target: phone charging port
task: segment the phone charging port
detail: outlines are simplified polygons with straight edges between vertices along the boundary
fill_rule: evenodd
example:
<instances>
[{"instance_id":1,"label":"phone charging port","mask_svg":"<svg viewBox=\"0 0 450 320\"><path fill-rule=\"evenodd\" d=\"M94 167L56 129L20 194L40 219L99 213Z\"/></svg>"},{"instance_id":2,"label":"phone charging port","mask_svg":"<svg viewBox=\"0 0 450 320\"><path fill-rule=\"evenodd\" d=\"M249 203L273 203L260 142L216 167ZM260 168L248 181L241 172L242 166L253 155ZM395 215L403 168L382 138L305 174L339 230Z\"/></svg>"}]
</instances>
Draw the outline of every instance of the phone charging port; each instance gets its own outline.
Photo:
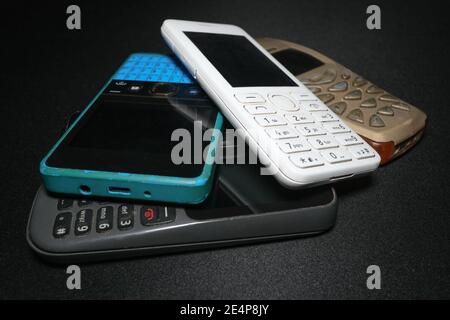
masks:
<instances>
[{"instance_id":1,"label":"phone charging port","mask_svg":"<svg viewBox=\"0 0 450 320\"><path fill-rule=\"evenodd\" d=\"M337 181L349 178L353 176L355 174L348 174L346 175L338 176L330 178L330 181Z\"/></svg>"},{"instance_id":2,"label":"phone charging port","mask_svg":"<svg viewBox=\"0 0 450 320\"><path fill-rule=\"evenodd\" d=\"M116 187L110 186L109 188L108 186L108 191L110 194L119 195L129 195L131 194L131 190L129 188L121 187Z\"/></svg>"}]
</instances>

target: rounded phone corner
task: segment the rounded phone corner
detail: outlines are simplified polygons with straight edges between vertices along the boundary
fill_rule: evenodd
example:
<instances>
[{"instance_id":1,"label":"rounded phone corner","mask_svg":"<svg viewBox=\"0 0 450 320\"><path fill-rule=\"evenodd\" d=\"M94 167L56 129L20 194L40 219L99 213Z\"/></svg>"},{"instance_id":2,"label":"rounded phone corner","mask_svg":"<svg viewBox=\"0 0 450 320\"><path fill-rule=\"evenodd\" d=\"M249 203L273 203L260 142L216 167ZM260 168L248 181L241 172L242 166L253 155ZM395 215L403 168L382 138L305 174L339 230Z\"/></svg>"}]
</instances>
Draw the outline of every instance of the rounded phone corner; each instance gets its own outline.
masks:
<instances>
[{"instance_id":1,"label":"rounded phone corner","mask_svg":"<svg viewBox=\"0 0 450 320\"><path fill-rule=\"evenodd\" d=\"M73 259L71 255L60 254L51 252L44 249L38 246L38 244L34 242L32 237L31 234L27 228L26 239L27 243L32 252L39 258L42 259L43 262L51 264L58 265L66 264Z\"/></svg>"},{"instance_id":2,"label":"rounded phone corner","mask_svg":"<svg viewBox=\"0 0 450 320\"><path fill-rule=\"evenodd\" d=\"M193 179L193 183L191 187L191 191L190 200L187 202L190 204L199 204L205 201L208 197L210 193L213 180L214 172L210 172L206 173L204 172L199 176Z\"/></svg>"},{"instance_id":3,"label":"rounded phone corner","mask_svg":"<svg viewBox=\"0 0 450 320\"><path fill-rule=\"evenodd\" d=\"M45 158L41 160L39 166L39 171L41 176L47 175L48 173L48 166L46 164L46 158Z\"/></svg>"},{"instance_id":4,"label":"rounded phone corner","mask_svg":"<svg viewBox=\"0 0 450 320\"><path fill-rule=\"evenodd\" d=\"M192 200L188 202L188 204L195 205L203 203L208 197L210 193L211 190L207 188L203 190L196 196L197 197L190 199Z\"/></svg>"},{"instance_id":5,"label":"rounded phone corner","mask_svg":"<svg viewBox=\"0 0 450 320\"><path fill-rule=\"evenodd\" d=\"M47 165L47 157L43 158L45 159L42 159L39 165L39 169L40 175L45 185L46 183L47 178L52 177L56 177L61 175L58 173L58 169Z\"/></svg>"}]
</instances>

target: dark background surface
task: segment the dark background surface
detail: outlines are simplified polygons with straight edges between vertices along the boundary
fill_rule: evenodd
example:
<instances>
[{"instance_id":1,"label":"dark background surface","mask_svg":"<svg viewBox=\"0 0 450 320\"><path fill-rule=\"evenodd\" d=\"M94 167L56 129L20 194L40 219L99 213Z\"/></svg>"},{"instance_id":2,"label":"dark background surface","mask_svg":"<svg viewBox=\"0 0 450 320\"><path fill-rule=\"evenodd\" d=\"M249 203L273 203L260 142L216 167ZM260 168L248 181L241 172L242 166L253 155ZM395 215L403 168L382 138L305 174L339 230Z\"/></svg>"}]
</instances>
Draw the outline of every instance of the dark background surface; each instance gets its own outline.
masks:
<instances>
[{"instance_id":1,"label":"dark background surface","mask_svg":"<svg viewBox=\"0 0 450 320\"><path fill-rule=\"evenodd\" d=\"M317 1L277 1L184 1L177 4L167 1L77 2L82 11L82 31L66 30L66 7L72 3L47 1L2 8L1 29L1 92L0 96L2 157L0 172L2 207L0 221L0 298L7 298L249 298L450 298L450 279L449 146L449 21L440 2L414 3L410 2L376 1L382 8L382 31L369 31L366 27L366 8L372 1ZM159 34L163 19L174 18L238 24L254 36L267 36L294 41L321 51L394 94L425 110L429 117L429 126L421 143L400 159L378 170L371 179L362 179L336 185L340 202L337 224L331 231L316 237L223 249L94 264L82 266L82 291L67 291L65 268L45 264L28 248L25 237L26 222L33 197L40 183L38 163L56 140L67 115L87 104L127 56L133 52L169 52ZM380 265L382 273L382 290L371 291L366 288L366 268L372 264Z\"/></svg>"}]
</instances>

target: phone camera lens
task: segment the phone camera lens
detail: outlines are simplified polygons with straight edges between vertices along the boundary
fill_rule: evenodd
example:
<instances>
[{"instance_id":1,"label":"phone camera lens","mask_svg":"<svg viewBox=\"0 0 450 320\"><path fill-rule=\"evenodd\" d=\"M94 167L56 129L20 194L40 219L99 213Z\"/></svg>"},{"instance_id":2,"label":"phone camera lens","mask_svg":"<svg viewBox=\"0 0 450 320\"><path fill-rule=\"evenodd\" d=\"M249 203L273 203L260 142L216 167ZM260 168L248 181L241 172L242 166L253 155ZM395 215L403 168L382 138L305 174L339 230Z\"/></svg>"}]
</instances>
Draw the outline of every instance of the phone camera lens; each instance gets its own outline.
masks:
<instances>
[{"instance_id":1,"label":"phone camera lens","mask_svg":"<svg viewBox=\"0 0 450 320\"><path fill-rule=\"evenodd\" d=\"M177 91L177 86L174 85L169 83L158 83L154 85L151 91L155 94L158 95L170 96L175 95L175 94Z\"/></svg>"}]
</instances>

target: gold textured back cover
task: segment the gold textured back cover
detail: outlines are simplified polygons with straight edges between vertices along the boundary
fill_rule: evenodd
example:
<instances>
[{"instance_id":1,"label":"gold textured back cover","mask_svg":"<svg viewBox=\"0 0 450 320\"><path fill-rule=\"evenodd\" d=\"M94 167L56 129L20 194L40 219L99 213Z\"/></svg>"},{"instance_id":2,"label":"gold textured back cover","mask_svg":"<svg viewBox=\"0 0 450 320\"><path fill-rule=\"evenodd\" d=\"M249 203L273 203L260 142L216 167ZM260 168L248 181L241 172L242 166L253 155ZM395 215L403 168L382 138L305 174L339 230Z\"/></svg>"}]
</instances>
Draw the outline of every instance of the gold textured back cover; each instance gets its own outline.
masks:
<instances>
[{"instance_id":1,"label":"gold textured back cover","mask_svg":"<svg viewBox=\"0 0 450 320\"><path fill-rule=\"evenodd\" d=\"M391 160L408 150L419 141L426 123L427 115L416 107L394 96L333 60L314 50L297 44L282 40L267 38L260 38L256 40L272 54L288 49L293 49L307 54L322 62L321 66L301 74L294 74L301 81L320 99L325 103L353 129L370 143L380 154L382 158L382 164Z\"/></svg>"}]
</instances>

